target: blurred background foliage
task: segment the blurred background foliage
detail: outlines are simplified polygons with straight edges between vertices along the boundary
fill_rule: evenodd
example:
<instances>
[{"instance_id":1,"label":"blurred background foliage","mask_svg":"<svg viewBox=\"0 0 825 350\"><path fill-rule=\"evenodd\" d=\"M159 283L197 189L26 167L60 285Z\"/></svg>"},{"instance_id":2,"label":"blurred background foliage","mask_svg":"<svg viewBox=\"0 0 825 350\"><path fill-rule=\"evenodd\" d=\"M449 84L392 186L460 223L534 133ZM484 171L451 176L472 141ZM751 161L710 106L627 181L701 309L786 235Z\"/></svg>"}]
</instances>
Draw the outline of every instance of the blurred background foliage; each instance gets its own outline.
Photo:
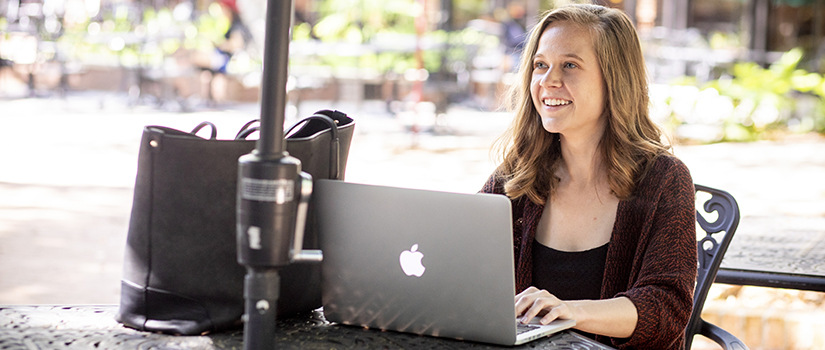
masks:
<instances>
[{"instance_id":1,"label":"blurred background foliage","mask_svg":"<svg viewBox=\"0 0 825 350\"><path fill-rule=\"evenodd\" d=\"M684 77L673 81L666 95L660 98L663 111L658 112L665 115L665 124L674 129L683 128L685 138L708 141L751 141L786 133L825 132L825 75L799 68L803 53L802 49L796 48L783 54L780 59L767 67L763 67L753 62L737 62L719 78L700 83L695 77Z\"/></svg>"},{"instance_id":2,"label":"blurred background foliage","mask_svg":"<svg viewBox=\"0 0 825 350\"><path fill-rule=\"evenodd\" d=\"M663 13L670 1L636 1L636 12L630 14L637 22L651 74L652 115L678 138L701 142L756 140L786 133L825 132L825 50L821 44L825 7L820 2L803 0L769 2L778 14L759 26L773 28L790 39L775 45L777 34L770 34L765 48L773 50L773 59L754 60L744 47L754 40L746 35L750 25L737 18L742 12L751 9L748 0L692 1L693 18L685 28L664 30ZM535 15L565 3L590 1L407 0L297 0L290 63L295 80L290 90L328 89L334 82L358 80L358 88L378 91L358 97L390 100L432 101L440 112L454 103L484 109L497 109L500 93L512 78L512 58L504 33L508 22L530 27L535 16L519 17L512 4L531 10ZM242 84L228 89L250 89L260 85L263 0L210 0L141 2L125 0L0 0L0 56L6 66L15 67L32 92L38 88L37 78L51 65L57 67L60 89L71 89L70 76L81 74L93 67L112 67L122 71L120 89L141 95L147 90L141 83L195 76L196 85L216 75L228 76ZM239 22L244 33L243 44L231 50L224 47ZM203 93L187 92L179 84L167 88L178 100ZM676 68L676 75L666 69L686 56L699 57ZM641 4L657 4L652 17ZM622 8L624 1L613 0L601 3ZM207 79L196 72L211 73Z\"/></svg>"}]
</instances>

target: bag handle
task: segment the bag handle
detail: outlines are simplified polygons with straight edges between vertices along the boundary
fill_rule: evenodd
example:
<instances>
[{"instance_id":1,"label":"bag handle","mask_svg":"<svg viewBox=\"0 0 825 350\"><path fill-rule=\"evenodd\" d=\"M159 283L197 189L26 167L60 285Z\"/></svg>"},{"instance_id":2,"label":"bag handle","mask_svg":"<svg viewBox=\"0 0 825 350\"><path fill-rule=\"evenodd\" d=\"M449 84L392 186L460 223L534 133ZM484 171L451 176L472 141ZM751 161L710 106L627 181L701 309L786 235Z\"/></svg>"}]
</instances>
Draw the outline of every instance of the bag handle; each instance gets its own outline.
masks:
<instances>
[{"instance_id":1,"label":"bag handle","mask_svg":"<svg viewBox=\"0 0 825 350\"><path fill-rule=\"evenodd\" d=\"M260 122L260 119L255 119L248 122L242 126L238 132L235 137L235 140L240 140L245 139L251 134L259 130L260 128L259 126L251 127L254 124Z\"/></svg>"},{"instance_id":2,"label":"bag handle","mask_svg":"<svg viewBox=\"0 0 825 350\"><path fill-rule=\"evenodd\" d=\"M329 179L339 179L340 171L340 142L338 128L339 121L325 114L331 113L334 115L337 113L344 114L337 111L322 110L317 112L311 116L304 119L295 124L286 131L285 135L289 135L297 128L313 120L318 120L324 122L331 131L330 158L330 170ZM259 131L260 127L251 125L259 122L259 119L255 119L244 124L234 138L237 140L245 139L252 133ZM317 130L319 132L324 130Z\"/></svg>"},{"instance_id":3,"label":"bag handle","mask_svg":"<svg viewBox=\"0 0 825 350\"><path fill-rule=\"evenodd\" d=\"M313 120L319 120L327 124L327 126L331 131L330 154L330 170L329 179L339 179L339 166L340 162L339 158L340 142L338 132L338 121L322 113L324 111L319 111L313 115L302 120L291 127L285 134L288 135L299 126L307 123Z\"/></svg>"},{"instance_id":4,"label":"bag handle","mask_svg":"<svg viewBox=\"0 0 825 350\"><path fill-rule=\"evenodd\" d=\"M208 121L204 121L204 122L199 123L190 133L194 135L198 132L203 128L207 126L211 127L211 132L210 139L212 140L216 139L217 134L217 130L215 125L212 123Z\"/></svg>"}]
</instances>

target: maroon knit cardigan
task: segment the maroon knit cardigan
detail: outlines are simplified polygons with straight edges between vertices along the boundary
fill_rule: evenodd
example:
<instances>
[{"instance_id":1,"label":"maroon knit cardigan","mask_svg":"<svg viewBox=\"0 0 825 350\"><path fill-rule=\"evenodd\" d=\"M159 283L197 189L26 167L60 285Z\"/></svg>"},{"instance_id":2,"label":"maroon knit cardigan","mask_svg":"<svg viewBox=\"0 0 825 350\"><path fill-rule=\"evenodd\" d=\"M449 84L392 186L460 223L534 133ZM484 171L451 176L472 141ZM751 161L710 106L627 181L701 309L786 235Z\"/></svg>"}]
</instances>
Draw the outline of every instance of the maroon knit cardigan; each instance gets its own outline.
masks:
<instances>
[{"instance_id":1,"label":"maroon knit cardigan","mask_svg":"<svg viewBox=\"0 0 825 350\"><path fill-rule=\"evenodd\" d=\"M697 271L697 254L695 220L694 189L691 176L686 166L675 157L664 155L657 158L645 177L637 186L631 198L620 201L608 251L601 293L602 299L624 296L633 301L638 313L638 323L630 338L603 338L597 339L621 348L652 349L684 349L685 328L693 307L693 293ZM512 199L516 294L532 284L532 245L543 207L524 197ZM503 194L504 180L493 173L480 192Z\"/></svg>"}]
</instances>

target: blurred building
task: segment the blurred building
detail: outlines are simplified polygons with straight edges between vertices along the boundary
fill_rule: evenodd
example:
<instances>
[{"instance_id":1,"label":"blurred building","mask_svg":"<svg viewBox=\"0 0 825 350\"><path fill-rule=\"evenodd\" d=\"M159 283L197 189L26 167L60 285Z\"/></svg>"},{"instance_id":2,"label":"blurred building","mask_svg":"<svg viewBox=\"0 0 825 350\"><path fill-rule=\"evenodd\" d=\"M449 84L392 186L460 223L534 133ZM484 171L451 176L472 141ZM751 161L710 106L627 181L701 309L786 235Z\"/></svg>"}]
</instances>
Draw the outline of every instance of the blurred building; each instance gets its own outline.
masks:
<instances>
[{"instance_id":1,"label":"blurred building","mask_svg":"<svg viewBox=\"0 0 825 350\"><path fill-rule=\"evenodd\" d=\"M295 79L297 88L328 86L332 80L337 86L336 98L360 98L401 99L422 78L430 89L448 92L461 98L469 94L495 96L506 82L519 46L509 42L508 34L530 28L543 12L567 3L591 1L546 0L295 0L295 36L306 44L295 46L296 62L352 64L327 70L310 67L303 71L322 74L319 79ZM131 92L137 99L182 100L195 96L214 96L205 92L199 68L193 66L197 53L208 49L225 34L219 19L214 18L214 3L235 5L235 0L0 0L0 93L15 83L32 92L38 89L55 90L101 88ZM653 80L664 81L685 75L704 80L715 79L735 62L752 61L765 65L776 60L784 52L797 47L805 49L804 69L825 73L825 0L594 0L603 5L623 9L638 25ZM226 64L228 82L217 84L233 91L224 98L256 99L260 49L255 45L261 34L265 0L237 0L241 18L246 17L250 43ZM401 83L384 84L388 80Z\"/></svg>"},{"instance_id":2,"label":"blurred building","mask_svg":"<svg viewBox=\"0 0 825 350\"><path fill-rule=\"evenodd\" d=\"M731 61L753 61L764 65L776 60L786 51L799 47L806 52L805 62L807 70L825 72L825 1L819 0L626 0L622 1L612 1L633 17L645 39L655 42L667 41L666 45L673 47L672 54L665 58L688 57L700 59L704 56L712 56L709 60L718 60L719 65ZM679 52L677 47L699 49Z\"/></svg>"}]
</instances>

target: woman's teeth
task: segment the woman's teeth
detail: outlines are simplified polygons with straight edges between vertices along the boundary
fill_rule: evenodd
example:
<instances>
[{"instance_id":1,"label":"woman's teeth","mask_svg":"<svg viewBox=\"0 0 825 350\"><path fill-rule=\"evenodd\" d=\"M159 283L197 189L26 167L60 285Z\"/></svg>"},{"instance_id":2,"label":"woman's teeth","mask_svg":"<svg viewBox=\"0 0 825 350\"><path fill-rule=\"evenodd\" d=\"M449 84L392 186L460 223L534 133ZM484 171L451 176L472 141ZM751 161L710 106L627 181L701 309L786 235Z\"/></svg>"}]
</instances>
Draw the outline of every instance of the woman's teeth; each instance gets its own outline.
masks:
<instances>
[{"instance_id":1,"label":"woman's teeth","mask_svg":"<svg viewBox=\"0 0 825 350\"><path fill-rule=\"evenodd\" d=\"M561 106L566 105L572 103L571 101L559 99L545 99L544 98L543 103L548 106Z\"/></svg>"}]
</instances>

